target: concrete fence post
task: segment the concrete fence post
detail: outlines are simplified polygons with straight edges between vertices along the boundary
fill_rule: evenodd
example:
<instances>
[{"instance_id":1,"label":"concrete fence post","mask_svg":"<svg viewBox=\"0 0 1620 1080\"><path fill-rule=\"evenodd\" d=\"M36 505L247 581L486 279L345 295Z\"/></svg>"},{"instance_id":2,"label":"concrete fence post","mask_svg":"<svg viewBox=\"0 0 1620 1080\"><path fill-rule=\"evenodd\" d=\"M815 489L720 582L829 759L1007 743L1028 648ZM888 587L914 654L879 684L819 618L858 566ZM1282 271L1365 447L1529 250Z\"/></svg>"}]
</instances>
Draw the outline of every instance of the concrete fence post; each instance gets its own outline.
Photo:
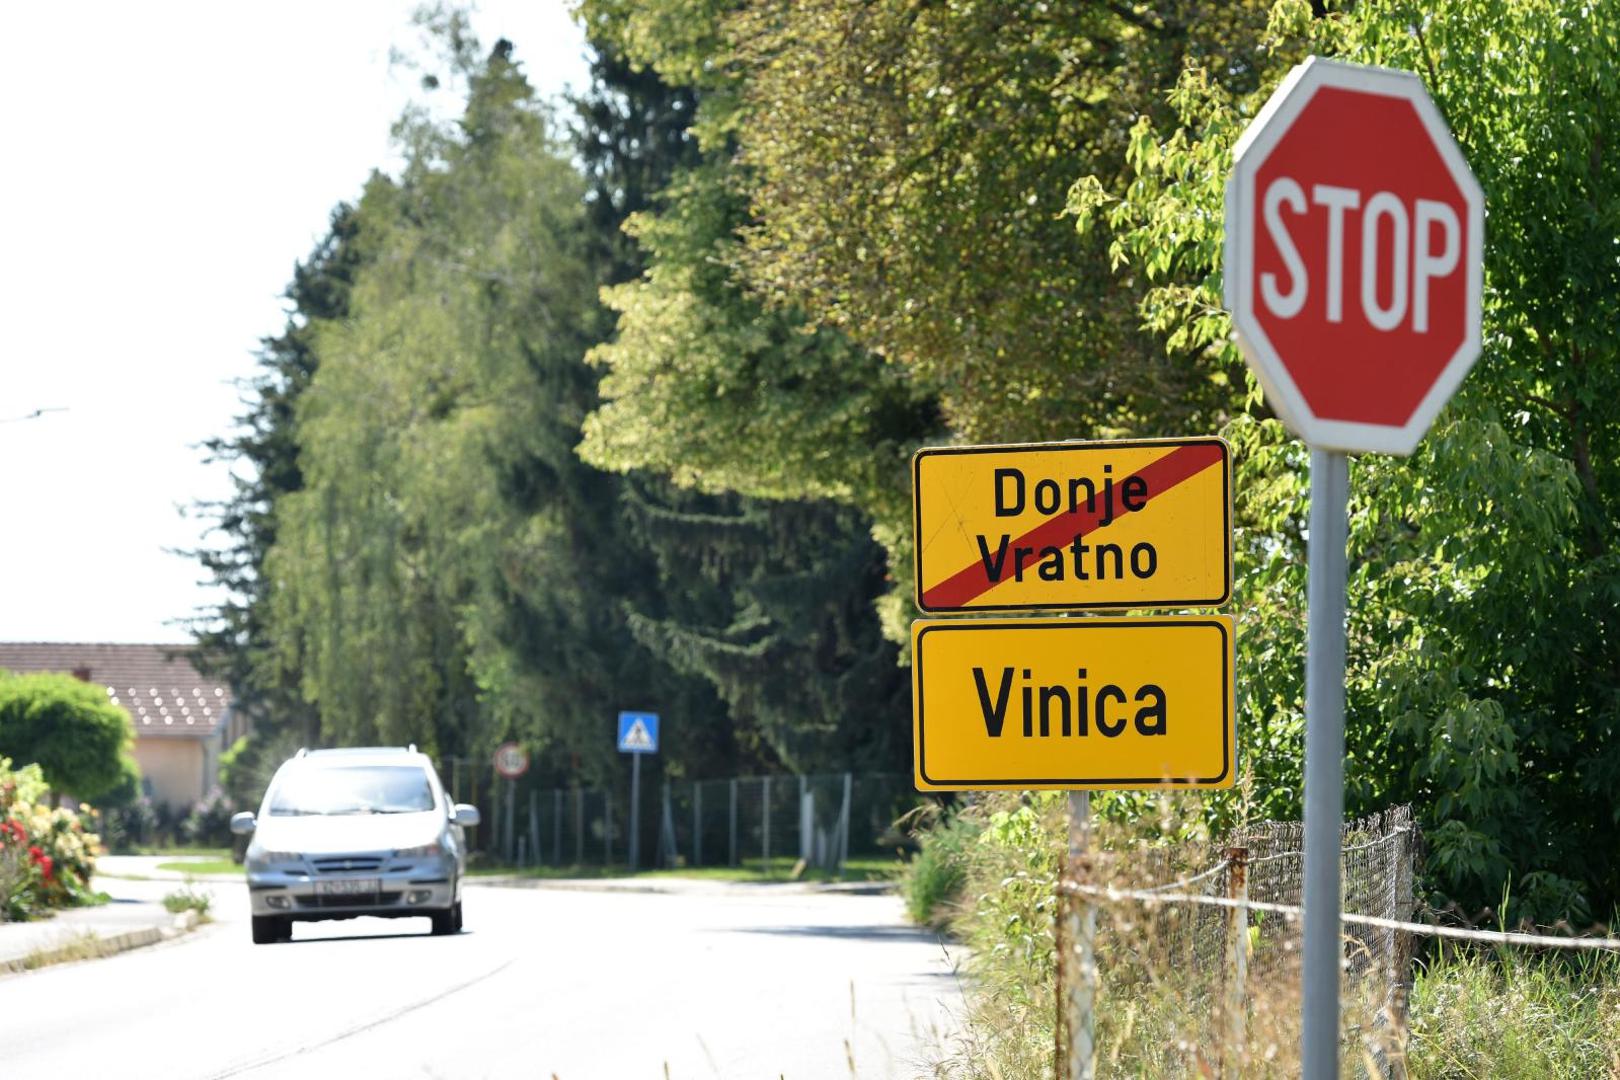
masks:
<instances>
[{"instance_id":1,"label":"concrete fence post","mask_svg":"<svg viewBox=\"0 0 1620 1080\"><path fill-rule=\"evenodd\" d=\"M561 788L554 790L553 841L553 847L554 859L558 865L562 865L564 857L561 844L562 836L563 806L563 793Z\"/></svg>"},{"instance_id":2,"label":"concrete fence post","mask_svg":"<svg viewBox=\"0 0 1620 1080\"><path fill-rule=\"evenodd\" d=\"M575 801L576 865L584 865L584 793L581 787L574 787Z\"/></svg>"},{"instance_id":3,"label":"concrete fence post","mask_svg":"<svg viewBox=\"0 0 1620 1080\"><path fill-rule=\"evenodd\" d=\"M702 865L701 795L701 783L694 780L692 797L693 817L692 842L692 865L696 867Z\"/></svg>"},{"instance_id":4,"label":"concrete fence post","mask_svg":"<svg viewBox=\"0 0 1620 1080\"><path fill-rule=\"evenodd\" d=\"M661 809L659 831L659 853L658 860L660 865L667 868L674 866L678 857L678 849L675 835L670 782L666 778L662 786Z\"/></svg>"},{"instance_id":5,"label":"concrete fence post","mask_svg":"<svg viewBox=\"0 0 1620 1080\"><path fill-rule=\"evenodd\" d=\"M808 865L813 857L813 798L808 789L808 776L799 775L800 858Z\"/></svg>"},{"instance_id":6,"label":"concrete fence post","mask_svg":"<svg viewBox=\"0 0 1620 1080\"><path fill-rule=\"evenodd\" d=\"M814 861L815 822L814 793L803 789L803 784L801 779L800 814L800 857L808 865Z\"/></svg>"}]
</instances>

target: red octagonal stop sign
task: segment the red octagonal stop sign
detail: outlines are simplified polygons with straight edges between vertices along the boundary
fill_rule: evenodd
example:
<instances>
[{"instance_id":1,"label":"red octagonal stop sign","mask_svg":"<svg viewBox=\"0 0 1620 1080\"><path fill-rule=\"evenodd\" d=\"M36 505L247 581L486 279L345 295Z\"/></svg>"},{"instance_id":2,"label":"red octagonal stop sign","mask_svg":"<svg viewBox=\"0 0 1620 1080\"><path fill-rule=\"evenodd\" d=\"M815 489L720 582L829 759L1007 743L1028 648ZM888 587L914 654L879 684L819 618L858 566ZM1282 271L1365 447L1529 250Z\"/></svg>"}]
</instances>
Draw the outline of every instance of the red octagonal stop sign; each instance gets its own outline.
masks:
<instances>
[{"instance_id":1,"label":"red octagonal stop sign","mask_svg":"<svg viewBox=\"0 0 1620 1080\"><path fill-rule=\"evenodd\" d=\"M1240 343L1277 413L1314 448L1410 454L1477 357L1479 348L1484 195L1418 77L1406 72L1344 64L1313 57L1290 74L1238 142L1226 207L1226 299Z\"/></svg>"}]
</instances>

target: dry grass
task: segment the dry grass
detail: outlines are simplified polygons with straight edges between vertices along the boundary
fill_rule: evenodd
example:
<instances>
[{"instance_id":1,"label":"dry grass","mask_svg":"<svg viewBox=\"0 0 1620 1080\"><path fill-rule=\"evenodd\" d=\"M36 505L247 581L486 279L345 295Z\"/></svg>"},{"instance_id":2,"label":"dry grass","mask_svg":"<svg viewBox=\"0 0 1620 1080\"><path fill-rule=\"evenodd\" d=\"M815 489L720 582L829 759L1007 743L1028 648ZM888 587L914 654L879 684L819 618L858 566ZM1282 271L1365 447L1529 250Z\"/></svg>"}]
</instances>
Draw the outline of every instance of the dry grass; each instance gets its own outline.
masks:
<instances>
[{"instance_id":1,"label":"dry grass","mask_svg":"<svg viewBox=\"0 0 1620 1080\"><path fill-rule=\"evenodd\" d=\"M1351 943L1342 997L1344 1076L1436 1078L1620 1078L1620 958L1607 954L1573 960L1515 950L1432 950L1423 962L1412 961L1386 937ZM1240 940L1223 909L1197 905L1112 900L1097 907L1096 1075L1103 1077L1202 1077L1284 1078L1299 1076L1299 926L1288 919L1254 914ZM935 1065L935 1076L992 1080L1044 1080L1053 1074L1058 949L1054 929L1058 867L1066 847L1066 806L1062 798L994 796L963 812L979 836L960 852L964 889L951 927L970 947L964 1029ZM1092 879L1126 889L1156 885L1219 861L1195 823L1166 812L1126 827L1098 826ZM1233 947L1244 941L1248 971L1237 1017L1229 1012Z\"/></svg>"}]
</instances>

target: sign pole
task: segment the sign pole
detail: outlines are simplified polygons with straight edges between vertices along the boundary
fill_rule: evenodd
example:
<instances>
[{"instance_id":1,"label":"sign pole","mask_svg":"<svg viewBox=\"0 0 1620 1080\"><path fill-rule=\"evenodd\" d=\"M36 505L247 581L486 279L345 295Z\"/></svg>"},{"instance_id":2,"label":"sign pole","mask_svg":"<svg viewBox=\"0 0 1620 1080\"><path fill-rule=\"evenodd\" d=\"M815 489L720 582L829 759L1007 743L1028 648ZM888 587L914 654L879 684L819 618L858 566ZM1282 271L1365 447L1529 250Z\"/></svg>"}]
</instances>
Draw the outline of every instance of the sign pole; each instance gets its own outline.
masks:
<instances>
[{"instance_id":1,"label":"sign pole","mask_svg":"<svg viewBox=\"0 0 1620 1080\"><path fill-rule=\"evenodd\" d=\"M637 869L639 856L639 794L641 753L632 753L631 809L630 814L630 830L628 840L628 865L631 870Z\"/></svg>"},{"instance_id":2,"label":"sign pole","mask_svg":"<svg viewBox=\"0 0 1620 1080\"><path fill-rule=\"evenodd\" d=\"M1344 695L1347 558L1348 457L1342 452L1312 449L1308 558L1304 858L1302 1075L1308 1080L1333 1080L1339 1076L1340 969L1342 956L1340 926L1340 854L1344 791Z\"/></svg>"},{"instance_id":3,"label":"sign pole","mask_svg":"<svg viewBox=\"0 0 1620 1080\"><path fill-rule=\"evenodd\" d=\"M1073 1030L1065 1041L1066 1059L1059 1063L1061 1080L1092 1080L1095 1037L1095 1003L1097 968L1094 950L1096 910L1089 896L1079 896L1065 907L1064 947L1069 951L1061 967L1076 962L1078 970L1059 987L1065 999L1061 1006ZM1094 884L1086 861L1090 846L1090 792L1082 790L1069 792L1070 818L1068 862L1078 881L1086 887Z\"/></svg>"}]
</instances>

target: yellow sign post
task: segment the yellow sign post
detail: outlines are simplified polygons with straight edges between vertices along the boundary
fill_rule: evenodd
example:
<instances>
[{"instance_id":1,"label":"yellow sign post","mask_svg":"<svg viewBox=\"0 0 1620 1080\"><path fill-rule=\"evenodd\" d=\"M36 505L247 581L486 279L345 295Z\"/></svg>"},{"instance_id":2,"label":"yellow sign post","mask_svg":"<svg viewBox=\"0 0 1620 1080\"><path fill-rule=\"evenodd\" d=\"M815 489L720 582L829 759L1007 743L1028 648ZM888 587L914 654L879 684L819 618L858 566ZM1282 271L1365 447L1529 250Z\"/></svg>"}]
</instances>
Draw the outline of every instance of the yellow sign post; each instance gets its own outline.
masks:
<instances>
[{"instance_id":1,"label":"yellow sign post","mask_svg":"<svg viewBox=\"0 0 1620 1080\"><path fill-rule=\"evenodd\" d=\"M1055 789L1076 790L1226 788L1234 782L1236 746L1234 726L1234 625L1230 615L918 621L912 625L915 781L918 790Z\"/></svg>"},{"instance_id":2,"label":"yellow sign post","mask_svg":"<svg viewBox=\"0 0 1620 1080\"><path fill-rule=\"evenodd\" d=\"M1223 439L1208 437L1191 439L924 448L913 459L916 599L919 609L930 614L982 611L1219 607L1229 600L1232 578L1230 449Z\"/></svg>"}]
</instances>

